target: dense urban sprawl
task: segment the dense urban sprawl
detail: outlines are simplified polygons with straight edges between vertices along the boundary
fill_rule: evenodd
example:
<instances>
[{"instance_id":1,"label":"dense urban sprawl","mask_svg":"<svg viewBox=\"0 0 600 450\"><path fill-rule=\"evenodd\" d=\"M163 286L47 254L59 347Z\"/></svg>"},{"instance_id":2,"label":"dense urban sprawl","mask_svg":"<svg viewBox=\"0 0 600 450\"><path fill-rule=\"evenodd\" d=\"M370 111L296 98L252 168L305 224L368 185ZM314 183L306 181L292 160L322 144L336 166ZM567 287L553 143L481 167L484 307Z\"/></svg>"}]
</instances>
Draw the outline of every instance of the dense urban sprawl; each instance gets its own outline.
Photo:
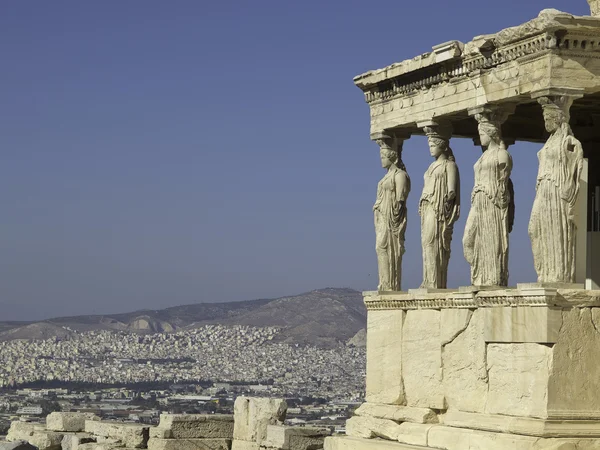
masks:
<instances>
[{"instance_id":1,"label":"dense urban sprawl","mask_svg":"<svg viewBox=\"0 0 600 450\"><path fill-rule=\"evenodd\" d=\"M268 383L275 390L284 393L302 393L317 396L352 396L364 391L365 361L365 349L348 346L326 349L277 343L273 341L280 330L276 328L258 328L239 326L208 325L204 327L175 333L142 335L120 332L100 331L76 333L66 340L52 339L37 341L10 341L0 343L0 387L15 386L37 381L55 381L101 383L107 384L169 381L174 382L189 382L210 381Z\"/></svg>"}]
</instances>

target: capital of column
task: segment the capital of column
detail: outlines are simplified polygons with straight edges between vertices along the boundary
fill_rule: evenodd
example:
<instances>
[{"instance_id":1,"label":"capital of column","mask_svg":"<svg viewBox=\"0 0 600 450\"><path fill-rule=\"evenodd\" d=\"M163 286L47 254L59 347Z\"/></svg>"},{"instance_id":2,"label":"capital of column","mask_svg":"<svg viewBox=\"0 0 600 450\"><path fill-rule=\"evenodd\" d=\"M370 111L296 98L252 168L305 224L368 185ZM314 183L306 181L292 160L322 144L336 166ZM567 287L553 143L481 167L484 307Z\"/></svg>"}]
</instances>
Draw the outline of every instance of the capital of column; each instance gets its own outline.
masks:
<instances>
[{"instance_id":1,"label":"capital of column","mask_svg":"<svg viewBox=\"0 0 600 450\"><path fill-rule=\"evenodd\" d=\"M541 106L544 112L544 118L547 114L554 115L558 114L564 121L569 122L571 106L576 99L583 97L584 93L584 89L560 88L546 88L531 93L531 98L536 99Z\"/></svg>"},{"instance_id":2,"label":"capital of column","mask_svg":"<svg viewBox=\"0 0 600 450\"><path fill-rule=\"evenodd\" d=\"M500 105L492 104L488 104L469 109L468 112L469 116L473 117L480 123L483 121L492 122L501 126L506 121L511 114L513 114L516 108L516 104L509 103Z\"/></svg>"},{"instance_id":3,"label":"capital of column","mask_svg":"<svg viewBox=\"0 0 600 450\"><path fill-rule=\"evenodd\" d=\"M434 138L441 139L447 141L451 139L453 132L453 128L451 122L444 120L433 119L426 121L416 123L419 128L422 128L428 138Z\"/></svg>"},{"instance_id":4,"label":"capital of column","mask_svg":"<svg viewBox=\"0 0 600 450\"><path fill-rule=\"evenodd\" d=\"M531 93L532 98L537 100L545 112L560 110L568 120L570 108L575 100L584 96L584 89L562 88L547 88L541 90L535 91Z\"/></svg>"},{"instance_id":5,"label":"capital of column","mask_svg":"<svg viewBox=\"0 0 600 450\"><path fill-rule=\"evenodd\" d=\"M387 149L400 152L402 151L404 141L411 137L410 133L406 132L402 130L399 131L395 130L385 130L387 131L373 133L370 135L371 139L377 143L381 149Z\"/></svg>"},{"instance_id":6,"label":"capital of column","mask_svg":"<svg viewBox=\"0 0 600 450\"><path fill-rule=\"evenodd\" d=\"M496 105L488 104L484 105L468 110L469 115L475 118L478 123L480 136L473 139L474 144L477 146L481 146L484 152L488 146L481 143L481 133L491 136L495 139L504 143L507 148L509 144L502 138L502 125L515 110L516 108L516 104L509 103L507 104Z\"/></svg>"}]
</instances>

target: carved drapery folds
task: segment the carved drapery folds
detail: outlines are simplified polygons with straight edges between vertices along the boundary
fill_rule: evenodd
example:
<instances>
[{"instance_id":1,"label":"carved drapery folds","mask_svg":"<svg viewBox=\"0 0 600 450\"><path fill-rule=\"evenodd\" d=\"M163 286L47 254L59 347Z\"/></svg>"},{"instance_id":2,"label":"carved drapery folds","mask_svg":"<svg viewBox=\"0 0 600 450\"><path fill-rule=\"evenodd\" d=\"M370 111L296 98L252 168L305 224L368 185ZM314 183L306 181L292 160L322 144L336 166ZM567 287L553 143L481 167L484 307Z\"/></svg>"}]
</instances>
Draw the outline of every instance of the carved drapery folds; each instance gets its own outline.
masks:
<instances>
[{"instance_id":1,"label":"carved drapery folds","mask_svg":"<svg viewBox=\"0 0 600 450\"><path fill-rule=\"evenodd\" d=\"M550 282L573 283L575 278L576 225L574 219L574 210L579 192L580 179L583 166L583 151L581 143L574 137L569 122L569 111L575 97L565 92L564 94L537 96L538 102L542 105L546 129L550 134L548 141L538 153L539 167L536 188L536 194L529 225L529 235L531 240L535 267L538 277L538 282Z\"/></svg>"},{"instance_id":2,"label":"carved drapery folds","mask_svg":"<svg viewBox=\"0 0 600 450\"><path fill-rule=\"evenodd\" d=\"M511 227L511 211L514 211L510 180L513 162L502 138L501 125L507 119L510 109L488 106L470 111L477 121L483 154L474 166L475 182L471 199L471 207L467 220L463 241L464 254L471 267L471 283L475 286L508 286L508 266L509 234Z\"/></svg>"},{"instance_id":3,"label":"carved drapery folds","mask_svg":"<svg viewBox=\"0 0 600 450\"><path fill-rule=\"evenodd\" d=\"M405 234L407 223L407 215L406 202L410 189L410 180L402 159L403 138L392 134L379 134L372 137L379 146L382 167L388 171L378 184L376 201L373 208L376 237L376 250L378 262L379 282L378 291L401 291L402 259L405 249Z\"/></svg>"},{"instance_id":4,"label":"carved drapery folds","mask_svg":"<svg viewBox=\"0 0 600 450\"><path fill-rule=\"evenodd\" d=\"M424 174L424 186L419 205L419 214L421 218L421 236L423 256L423 277L422 288L446 288L448 267L451 251L451 244L454 225L460 214L460 184L458 168L449 142L452 134L452 128L449 123L428 121L417 125L424 130L427 136L431 156L435 159Z\"/></svg>"}]
</instances>

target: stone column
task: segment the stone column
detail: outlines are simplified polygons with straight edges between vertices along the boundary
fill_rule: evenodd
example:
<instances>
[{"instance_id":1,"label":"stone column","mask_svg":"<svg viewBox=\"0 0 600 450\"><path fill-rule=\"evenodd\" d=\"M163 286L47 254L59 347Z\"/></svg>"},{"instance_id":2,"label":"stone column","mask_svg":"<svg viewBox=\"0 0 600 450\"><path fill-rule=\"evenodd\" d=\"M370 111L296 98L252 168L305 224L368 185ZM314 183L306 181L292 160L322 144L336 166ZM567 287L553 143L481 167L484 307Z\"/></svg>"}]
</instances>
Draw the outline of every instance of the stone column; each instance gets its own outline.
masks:
<instances>
[{"instance_id":1,"label":"stone column","mask_svg":"<svg viewBox=\"0 0 600 450\"><path fill-rule=\"evenodd\" d=\"M402 262L407 216L405 203L410 191L410 180L402 159L402 149L404 140L408 139L410 135L394 132L373 134L371 138L377 142L380 147L382 167L388 170L378 185L376 202L373 209L374 213L379 276L378 291L401 291ZM402 356L401 352L403 324L405 316L405 311L368 311L367 332L367 364L366 397L367 402L398 405L405 402L404 390L402 378Z\"/></svg>"},{"instance_id":2,"label":"stone column","mask_svg":"<svg viewBox=\"0 0 600 450\"><path fill-rule=\"evenodd\" d=\"M471 199L471 206L463 239L463 245L465 257L471 266L471 285L476 286L508 286L508 265L509 233L512 227L512 220L514 213L514 202L510 179L512 168L512 159L503 140L501 126L515 107L487 105L470 110L469 114L477 119L481 145L484 151L474 167L475 183Z\"/></svg>"},{"instance_id":3,"label":"stone column","mask_svg":"<svg viewBox=\"0 0 600 450\"><path fill-rule=\"evenodd\" d=\"M582 90L552 88L535 92L531 96L538 100L543 109L545 127L550 136L538 154L539 166L536 187L536 196L531 214L529 230L538 282L545 283L572 283L585 281L585 242L587 238L587 214L582 212L586 208L584 195L580 195L582 184L587 189L587 173L584 174L583 146L574 136L570 126L570 108L574 100L583 94ZM579 238L579 262L576 252Z\"/></svg>"},{"instance_id":4,"label":"stone column","mask_svg":"<svg viewBox=\"0 0 600 450\"><path fill-rule=\"evenodd\" d=\"M429 149L434 161L429 167L424 176L424 186L419 205L419 214L421 218L421 235L423 258L423 276L422 289L447 289L447 274L450 257L454 223L458 220L460 213L460 181L458 167L452 150L450 146L450 139L452 135L452 125L448 122L430 120L425 122L418 123L418 127L423 129L428 138Z\"/></svg>"},{"instance_id":5,"label":"stone column","mask_svg":"<svg viewBox=\"0 0 600 450\"><path fill-rule=\"evenodd\" d=\"M407 223L406 201L410 190L410 180L402 159L403 142L408 136L397 133L378 133L371 136L380 146L380 157L382 166L387 172L378 184L376 201L373 208L376 237L376 246L379 280L378 291L401 291L402 259L405 249L405 234Z\"/></svg>"}]
</instances>

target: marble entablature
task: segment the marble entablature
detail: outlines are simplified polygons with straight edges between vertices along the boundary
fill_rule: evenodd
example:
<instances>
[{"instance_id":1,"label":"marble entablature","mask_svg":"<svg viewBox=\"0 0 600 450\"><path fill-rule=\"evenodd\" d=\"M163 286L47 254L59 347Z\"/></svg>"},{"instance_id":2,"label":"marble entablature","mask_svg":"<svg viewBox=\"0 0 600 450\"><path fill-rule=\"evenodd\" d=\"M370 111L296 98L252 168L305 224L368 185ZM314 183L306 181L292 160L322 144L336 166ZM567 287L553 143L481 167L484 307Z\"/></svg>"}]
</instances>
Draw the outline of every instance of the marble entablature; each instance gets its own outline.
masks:
<instances>
[{"instance_id":1,"label":"marble entablature","mask_svg":"<svg viewBox=\"0 0 600 450\"><path fill-rule=\"evenodd\" d=\"M371 112L371 134L398 132L405 134L424 134L416 123L439 118L451 119L454 127L454 137L477 137L476 127L469 118L468 110L490 104L525 105L538 109L533 95L546 92L550 96L557 88L561 92L569 91L589 97L600 92L598 77L600 73L600 18L575 16L555 10L543 10L539 17L521 26L507 29L493 35L480 36L466 44L454 41L434 47L433 51L412 59L355 77L355 83L364 93ZM517 109L504 126L504 137L544 143L545 137L541 115L537 118L535 128L528 130L522 125L531 121L530 108L523 106ZM574 104L574 117L593 106L588 98ZM600 131L593 130L593 136L600 135Z\"/></svg>"}]
</instances>

